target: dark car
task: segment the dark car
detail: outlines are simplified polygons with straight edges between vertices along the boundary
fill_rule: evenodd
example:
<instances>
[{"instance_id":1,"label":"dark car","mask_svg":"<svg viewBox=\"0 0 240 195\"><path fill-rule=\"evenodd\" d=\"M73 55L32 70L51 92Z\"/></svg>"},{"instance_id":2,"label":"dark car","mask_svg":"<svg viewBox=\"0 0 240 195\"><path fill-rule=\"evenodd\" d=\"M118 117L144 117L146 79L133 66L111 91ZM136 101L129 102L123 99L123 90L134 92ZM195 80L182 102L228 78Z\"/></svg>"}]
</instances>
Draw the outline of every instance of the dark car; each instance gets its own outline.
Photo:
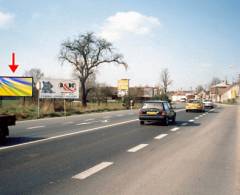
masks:
<instances>
[{"instance_id":1,"label":"dark car","mask_svg":"<svg viewBox=\"0 0 240 195\"><path fill-rule=\"evenodd\" d=\"M145 101L143 105L139 112L139 116L140 124L143 125L145 121L146 122L151 122L155 121L156 122L160 122L164 124L165 125L169 125L169 122L175 123L176 119L176 114L169 102L165 101L155 100L151 100L153 101Z\"/></svg>"}]
</instances>

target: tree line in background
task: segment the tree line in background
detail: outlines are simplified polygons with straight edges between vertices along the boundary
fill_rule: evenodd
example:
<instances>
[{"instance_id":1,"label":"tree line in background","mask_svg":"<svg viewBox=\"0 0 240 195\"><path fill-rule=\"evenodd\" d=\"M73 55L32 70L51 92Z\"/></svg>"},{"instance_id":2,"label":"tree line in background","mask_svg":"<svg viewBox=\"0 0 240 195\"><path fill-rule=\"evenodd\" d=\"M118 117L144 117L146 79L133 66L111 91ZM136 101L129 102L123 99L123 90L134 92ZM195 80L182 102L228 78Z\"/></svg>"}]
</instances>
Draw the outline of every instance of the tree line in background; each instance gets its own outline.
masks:
<instances>
[{"instance_id":1,"label":"tree line in background","mask_svg":"<svg viewBox=\"0 0 240 195\"><path fill-rule=\"evenodd\" d=\"M79 80L80 84L80 88L81 102L83 107L86 107L88 100L95 102L106 102L108 97L111 97L115 93L113 87L110 87L104 84L96 83L96 77L97 67L108 64L117 64L122 65L126 70L128 67L127 63L123 60L123 55L117 52L112 43L104 39L96 37L94 33L86 33L79 36L72 40L67 40L62 43L60 48L59 59L62 65L66 63L72 66L73 70L73 77ZM154 99L169 100L169 88L174 81L171 79L169 70L166 68L160 72L160 81L157 87L160 89L159 93L152 98ZM40 69L34 68L30 70L25 72L24 76L29 76L33 77L33 97L32 99L35 103L38 93L36 86L37 82L41 80L44 76L44 73ZM206 91L209 90L210 86L215 85L221 82L220 78L214 77L211 82L207 85L199 85L195 88L195 92L198 93L204 90ZM130 97L124 97L130 99L135 99L142 91L136 88L132 88L130 94L129 92Z\"/></svg>"}]
</instances>

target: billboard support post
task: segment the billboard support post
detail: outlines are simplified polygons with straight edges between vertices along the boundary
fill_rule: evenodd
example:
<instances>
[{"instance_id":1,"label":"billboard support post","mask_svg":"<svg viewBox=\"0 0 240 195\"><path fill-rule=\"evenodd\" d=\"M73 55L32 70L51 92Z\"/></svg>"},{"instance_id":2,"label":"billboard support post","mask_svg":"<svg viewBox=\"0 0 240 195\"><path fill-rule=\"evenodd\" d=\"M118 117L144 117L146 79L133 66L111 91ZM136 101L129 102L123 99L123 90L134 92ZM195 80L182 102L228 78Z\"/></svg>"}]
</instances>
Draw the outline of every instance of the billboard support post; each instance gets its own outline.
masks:
<instances>
[{"instance_id":1,"label":"billboard support post","mask_svg":"<svg viewBox=\"0 0 240 195\"><path fill-rule=\"evenodd\" d=\"M38 91L38 106L37 110L38 114L37 112L37 118L40 118L40 102L39 93L39 89Z\"/></svg>"},{"instance_id":2,"label":"billboard support post","mask_svg":"<svg viewBox=\"0 0 240 195\"><path fill-rule=\"evenodd\" d=\"M37 82L36 86L37 92L37 103L38 101L37 106L37 117L39 120L40 116L40 96L39 98L40 94L40 82Z\"/></svg>"},{"instance_id":3,"label":"billboard support post","mask_svg":"<svg viewBox=\"0 0 240 195\"><path fill-rule=\"evenodd\" d=\"M67 117L66 106L66 99L64 97L64 113L65 117Z\"/></svg>"}]
</instances>

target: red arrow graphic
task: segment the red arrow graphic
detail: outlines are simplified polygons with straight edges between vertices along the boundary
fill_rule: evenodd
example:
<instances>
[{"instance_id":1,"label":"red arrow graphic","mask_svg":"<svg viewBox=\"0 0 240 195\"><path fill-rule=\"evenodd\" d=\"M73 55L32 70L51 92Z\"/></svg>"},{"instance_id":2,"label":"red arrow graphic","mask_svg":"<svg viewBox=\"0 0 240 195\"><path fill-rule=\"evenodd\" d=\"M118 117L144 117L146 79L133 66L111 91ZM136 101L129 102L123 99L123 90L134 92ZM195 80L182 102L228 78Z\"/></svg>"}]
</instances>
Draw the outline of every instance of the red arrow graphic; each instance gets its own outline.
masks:
<instances>
[{"instance_id":1,"label":"red arrow graphic","mask_svg":"<svg viewBox=\"0 0 240 195\"><path fill-rule=\"evenodd\" d=\"M18 67L20 65L15 64L15 53L12 53L12 64L10 65L9 66L12 72L14 73Z\"/></svg>"}]
</instances>

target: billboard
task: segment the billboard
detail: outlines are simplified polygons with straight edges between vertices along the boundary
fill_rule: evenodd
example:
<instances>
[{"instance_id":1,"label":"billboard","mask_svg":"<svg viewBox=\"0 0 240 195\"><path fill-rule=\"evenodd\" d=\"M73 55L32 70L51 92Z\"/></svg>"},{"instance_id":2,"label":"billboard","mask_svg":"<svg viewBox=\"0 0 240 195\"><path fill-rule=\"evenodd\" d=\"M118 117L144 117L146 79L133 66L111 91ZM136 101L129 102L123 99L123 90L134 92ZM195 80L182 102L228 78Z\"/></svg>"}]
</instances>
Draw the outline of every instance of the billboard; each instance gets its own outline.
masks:
<instances>
[{"instance_id":1,"label":"billboard","mask_svg":"<svg viewBox=\"0 0 240 195\"><path fill-rule=\"evenodd\" d=\"M78 99L79 97L79 81L77 80L73 80L55 79L45 79L40 81L38 86L39 88L39 98L52 98L71 99Z\"/></svg>"},{"instance_id":2,"label":"billboard","mask_svg":"<svg viewBox=\"0 0 240 195\"><path fill-rule=\"evenodd\" d=\"M31 77L10 77L0 76L0 96L9 97L30 97L32 96L33 86L33 78Z\"/></svg>"},{"instance_id":3,"label":"billboard","mask_svg":"<svg viewBox=\"0 0 240 195\"><path fill-rule=\"evenodd\" d=\"M118 96L121 97L128 95L129 87L129 79L120 79L122 80L118 80Z\"/></svg>"}]
</instances>

